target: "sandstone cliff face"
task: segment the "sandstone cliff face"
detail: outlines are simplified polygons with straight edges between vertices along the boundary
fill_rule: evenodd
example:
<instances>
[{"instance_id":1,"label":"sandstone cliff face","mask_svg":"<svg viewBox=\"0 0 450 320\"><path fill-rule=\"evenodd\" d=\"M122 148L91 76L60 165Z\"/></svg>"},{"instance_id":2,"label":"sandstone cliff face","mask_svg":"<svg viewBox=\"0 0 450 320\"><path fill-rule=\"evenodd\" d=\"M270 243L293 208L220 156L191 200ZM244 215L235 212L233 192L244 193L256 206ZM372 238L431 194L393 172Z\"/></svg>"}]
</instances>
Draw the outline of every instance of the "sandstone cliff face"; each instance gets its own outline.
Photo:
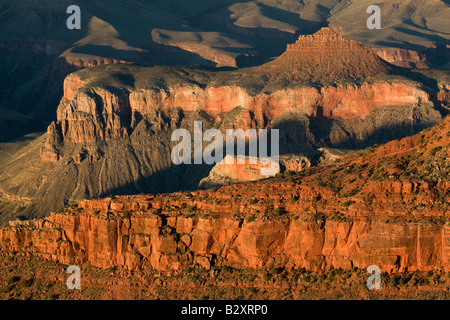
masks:
<instances>
[{"instance_id":1,"label":"sandstone cliff face","mask_svg":"<svg viewBox=\"0 0 450 320\"><path fill-rule=\"evenodd\" d=\"M404 49L394 48L373 48L374 52L384 60L394 65L402 67L422 69L429 69L430 67L425 54L417 51Z\"/></svg>"},{"instance_id":2,"label":"sandstone cliff face","mask_svg":"<svg viewBox=\"0 0 450 320\"><path fill-rule=\"evenodd\" d=\"M388 271L431 270L443 266L445 270L450 270L450 227L446 225L425 225L414 223L409 224L388 222L356 216L349 221L313 220L306 214L295 215L296 207L289 207L290 214L276 219L256 219L252 221L234 217L226 213L221 216L169 216L150 213L178 204L174 202L162 202L143 197L126 200L86 201L79 204L79 208L41 220L18 223L11 223L12 227L0 229L0 238L2 250L25 251L33 255L67 264L87 262L99 267L122 266L130 270L141 268L154 268L158 270L180 270L196 263L208 269L214 264L228 265L240 268L259 268L271 263L291 268L304 267L311 270L321 270L331 267L349 269L353 267L365 268L369 265L375 264Z\"/></svg>"},{"instance_id":3,"label":"sandstone cliff face","mask_svg":"<svg viewBox=\"0 0 450 320\"><path fill-rule=\"evenodd\" d=\"M98 77L105 77L102 73L94 75L75 73L67 77L64 84L64 95L57 112L58 122L49 128L49 142L56 136L62 136L63 141L72 143L97 142L126 137L134 128L140 119L179 108L186 112L204 112L220 123L232 110L238 107L244 110L240 116L244 121L242 129L270 126L291 113L300 113L309 118L320 117L335 120L346 120L366 117L369 113L386 108L397 108L402 113L405 106L419 105L427 109L420 112L429 114L431 123L441 118L433 109L434 101L420 83L398 79L370 81L359 84L324 85L319 88L306 85L305 81L317 81L310 77L326 77L327 81L337 81L361 79L384 73L392 69L370 49L355 41L347 40L328 28L324 28L312 36L301 36L295 44L289 45L285 53L274 61L260 67L249 68L234 72L217 72L213 74L197 74L191 70L164 70L168 74L177 74L178 82L169 78L151 85L138 85L137 75L146 73L146 69L121 68L127 78L134 79L134 84L117 82L116 71L110 68L112 85L105 86L95 82ZM265 86L273 89L253 92L244 81L247 77L264 79ZM281 85L276 81L289 81L290 86ZM439 94L436 99L446 99L445 94ZM228 78L220 82L218 78ZM174 84L162 85L170 81ZM256 88L261 83L255 82ZM429 116L422 114L421 118Z\"/></svg>"},{"instance_id":4,"label":"sandstone cliff face","mask_svg":"<svg viewBox=\"0 0 450 320\"><path fill-rule=\"evenodd\" d=\"M30 203L14 205L16 209L25 205L24 216L42 217L70 202L111 195L167 192L196 188L202 178L207 177L211 168L207 166L174 166L171 160L171 133L178 128L192 129L194 121L204 121L203 130L214 127L224 132L228 129L275 128L280 130L280 154L305 156L313 166L320 157L318 149L323 147L355 149L413 134L443 118L438 108L448 104L445 86L449 81L440 79L440 92L418 77L411 80L405 75L395 75L396 69L381 60L370 50L353 41L346 40L331 30L325 29L312 36L302 37L280 57L263 66L227 71L218 71L181 67L143 67L127 64L99 66L76 72L67 77L64 83L64 94L57 111L57 120L48 127L45 145L38 141L25 151L27 158L19 155L3 167L0 188L7 194L17 193L22 199L33 199ZM0 204L0 210L11 213L15 210ZM433 79L434 74L430 73L423 79ZM26 167L39 168L32 171L22 170ZM311 78L313 74L327 77ZM3 223L8 218L0 218Z\"/></svg>"},{"instance_id":5,"label":"sandstone cliff face","mask_svg":"<svg viewBox=\"0 0 450 320\"><path fill-rule=\"evenodd\" d=\"M216 119L223 119L225 115L237 107L242 107L254 117L256 127L264 127L285 115L294 112L300 112L309 117L321 116L332 119L350 119L363 117L375 110L388 106L401 108L407 105L424 105L432 108L431 96L415 83L381 83L358 86L354 85L321 88L303 87L279 90L269 94L262 93L255 96L238 86L211 87L203 88L198 86L184 87L172 87L167 90L136 89L130 92L125 90L115 91L99 88L84 89L85 83L75 73L66 78L64 89L64 96L58 109L58 124L49 127L50 140L54 138L56 127L61 126L60 132L65 142L77 143L103 141L125 137L130 126L131 115L150 116L156 112L173 110L180 107L185 111L203 111ZM251 127L251 123L241 129L245 130Z\"/></svg>"},{"instance_id":6,"label":"sandstone cliff face","mask_svg":"<svg viewBox=\"0 0 450 320\"><path fill-rule=\"evenodd\" d=\"M257 182L226 186L218 189L156 195L119 196L96 200L85 200L47 218L36 220L11 222L9 227L0 229L1 250L18 251L68 264L87 262L99 267L122 266L130 270L141 268L153 268L159 270L181 270L196 263L208 269L213 265L228 265L240 268L260 268L269 265L316 270L322 270L331 267L348 269L354 267L365 268L373 263L388 272L439 269L450 270L450 222L449 141L450 117L446 117L441 123L417 135L346 155L340 162Z\"/></svg>"}]
</instances>

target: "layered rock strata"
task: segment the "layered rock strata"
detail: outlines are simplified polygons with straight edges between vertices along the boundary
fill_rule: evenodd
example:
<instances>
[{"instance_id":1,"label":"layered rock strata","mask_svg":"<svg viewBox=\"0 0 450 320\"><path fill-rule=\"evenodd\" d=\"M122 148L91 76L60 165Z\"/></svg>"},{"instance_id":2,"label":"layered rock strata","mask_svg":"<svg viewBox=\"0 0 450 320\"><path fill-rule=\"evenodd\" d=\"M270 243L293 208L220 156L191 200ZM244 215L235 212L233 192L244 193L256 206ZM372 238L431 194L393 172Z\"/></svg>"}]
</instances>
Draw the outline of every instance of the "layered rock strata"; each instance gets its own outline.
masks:
<instances>
[{"instance_id":1,"label":"layered rock strata","mask_svg":"<svg viewBox=\"0 0 450 320\"><path fill-rule=\"evenodd\" d=\"M351 215L342 222L331 217L315 220L314 216L300 212L303 200L297 205L287 205L283 208L288 213L276 218L244 219L233 215L234 211L240 209L229 200L229 205L215 205L189 198L180 203L163 198L141 197L103 200L82 201L77 208L67 210L61 214L54 214L43 220L10 223L12 227L0 229L1 249L11 251L24 251L30 254L66 264L87 263L103 268L121 266L131 270L142 268L154 268L158 270L180 270L196 263L208 269L215 264L228 265L240 268L260 268L269 264L297 268L304 267L311 270L326 269L330 267L349 269L353 267L365 268L374 264L380 266L383 271L428 270L442 267L450 271L450 227L446 225L428 225L418 222L408 223L383 220L386 215L386 211L373 215L364 214L364 210L358 210L359 203L350 209ZM172 215L169 208L183 206L183 202L187 207L196 206L195 215L184 214ZM408 191L407 185L399 184L399 190L392 184L390 191L402 194ZM276 189L290 195L293 189L291 185L279 185ZM250 205L243 212L256 212L261 205ZM300 196L308 197L306 191ZM215 214L206 214L210 210Z\"/></svg>"},{"instance_id":2,"label":"layered rock strata","mask_svg":"<svg viewBox=\"0 0 450 320\"><path fill-rule=\"evenodd\" d=\"M36 220L10 222L10 227L0 229L1 250L24 253L68 264L87 262L98 267L120 266L128 269L149 268L166 271L183 269L196 264L208 269L214 265L257 268L272 266L321 270L331 267L348 269L353 267L364 268L370 265L377 265L385 272L442 269L450 272L450 222L449 141L450 117L446 117L441 123L412 137L391 141L385 145L347 154L337 163L262 181L227 186L216 189L156 195L118 196L97 200L85 200L47 218Z\"/></svg>"},{"instance_id":3,"label":"layered rock strata","mask_svg":"<svg viewBox=\"0 0 450 320\"><path fill-rule=\"evenodd\" d=\"M448 104L448 81L445 72L432 71L419 74L395 74L399 70L381 60L371 50L353 41L346 40L330 29L325 28L313 36L302 36L281 57L263 66L227 71L180 67L144 67L130 64L98 66L73 73L64 81L64 94L57 111L57 120L48 127L47 135L4 163L1 168L0 187L2 194L15 194L18 198L32 201L21 203L0 199L0 211L14 216L41 217L72 202L111 195L168 192L197 188L200 181L209 174L210 166L175 166L171 160L171 150L175 144L171 139L172 131L181 128L188 129L192 134L194 121L202 121L204 130L215 127L223 132L227 129L280 129L280 155L292 154L307 158L314 166L320 157L320 147L356 149L410 135L441 120L443 112ZM2 214L0 221L4 224L9 218Z\"/></svg>"}]
</instances>

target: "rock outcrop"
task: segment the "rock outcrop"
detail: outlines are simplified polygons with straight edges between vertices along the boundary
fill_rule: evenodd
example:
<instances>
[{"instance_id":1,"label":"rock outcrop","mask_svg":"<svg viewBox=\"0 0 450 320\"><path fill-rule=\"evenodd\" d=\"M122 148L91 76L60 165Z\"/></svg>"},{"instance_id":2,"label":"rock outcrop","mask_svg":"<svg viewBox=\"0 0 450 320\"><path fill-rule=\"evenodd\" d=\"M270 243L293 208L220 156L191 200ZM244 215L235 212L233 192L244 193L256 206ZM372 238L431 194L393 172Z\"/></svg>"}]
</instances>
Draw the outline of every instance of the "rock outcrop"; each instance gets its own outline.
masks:
<instances>
[{"instance_id":1,"label":"rock outcrop","mask_svg":"<svg viewBox=\"0 0 450 320\"><path fill-rule=\"evenodd\" d=\"M204 130L215 127L223 132L227 129L280 129L280 155L293 154L310 159L312 166L319 160L321 147L355 149L410 135L439 121L448 103L446 74L433 71L421 74L397 73L398 69L384 62L369 49L356 42L345 39L331 29L325 28L313 36L302 36L280 57L262 66L226 71L181 67L145 67L128 64L96 66L73 73L64 81L64 94L57 111L57 120L48 127L45 143L35 142L25 152L29 157L17 156L3 167L0 187L5 194L16 193L22 198L33 199L33 206L27 204L20 215L38 217L59 209L70 202L110 195L168 192L197 188L200 180L208 175L211 168L207 166L174 166L170 156L172 146L171 133L178 128L188 129L192 135L194 121L202 121ZM5 206L0 202L0 210L11 213L25 205ZM29 166L39 168L30 172L22 169ZM183 178L173 180L172 173ZM4 224L8 218L2 216L1 220Z\"/></svg>"},{"instance_id":2,"label":"rock outcrop","mask_svg":"<svg viewBox=\"0 0 450 320\"><path fill-rule=\"evenodd\" d=\"M344 79L361 79L391 70L391 66L379 57L371 48L367 47L356 41L345 39L338 33L332 29L324 27L316 33L312 35L302 36L293 44L287 46L287 50L278 58L264 66L273 77L285 77L295 79L308 79L309 81L322 83L327 81L332 83Z\"/></svg>"},{"instance_id":3,"label":"rock outcrop","mask_svg":"<svg viewBox=\"0 0 450 320\"><path fill-rule=\"evenodd\" d=\"M307 157L302 157L294 155L288 155L278 156L277 159L273 159L272 165L269 158L262 162L261 159L257 157L241 157L243 163L238 163L238 157L234 156L234 157L228 155L219 163L214 165L208 176L202 179L199 184L199 189L205 189L243 182L251 181L255 181L272 177L281 172L297 171L298 172L307 169L311 167L311 160Z\"/></svg>"},{"instance_id":4,"label":"rock outcrop","mask_svg":"<svg viewBox=\"0 0 450 320\"><path fill-rule=\"evenodd\" d=\"M450 271L449 169L449 147L450 117L446 117L441 123L412 137L393 141L385 145L348 154L336 163L285 176L257 182L227 186L216 189L156 195L120 196L96 200L85 200L47 218L36 220L11 222L9 227L0 229L1 250L21 252L68 264L86 262L99 267L121 266L127 269L152 268L159 270L182 270L195 263L207 269L214 265L227 265L239 268L260 268L269 264L288 268L327 269L331 267L349 269L354 267L363 268L375 264L387 272L441 269Z\"/></svg>"},{"instance_id":5,"label":"rock outcrop","mask_svg":"<svg viewBox=\"0 0 450 320\"><path fill-rule=\"evenodd\" d=\"M280 172L280 164L279 159L273 160L272 161L268 158L262 159L258 157L240 156L236 156L226 155L221 162L214 165L208 176L202 179L199 184L199 188L204 189L241 182L252 181L256 181L274 176Z\"/></svg>"},{"instance_id":6,"label":"rock outcrop","mask_svg":"<svg viewBox=\"0 0 450 320\"><path fill-rule=\"evenodd\" d=\"M0 239L3 250L18 251L24 250L33 255L67 264L86 262L102 268L121 266L131 270L142 268L154 268L158 270L180 270L196 263L207 269L217 262L239 268L261 268L270 262L290 268L304 267L310 270L322 270L331 267L349 269L353 267L365 268L370 265L379 265L383 270L396 271L431 270L442 267L450 271L450 226L392 223L357 217L349 221L311 220L309 216L300 215L294 220L291 214L276 220L244 220L231 217L207 217L169 216L150 214L150 210L157 210L158 204L147 199L131 199L132 203L85 201L78 206L82 212L76 212L53 215L44 220L15 224L9 229L0 229ZM166 203L164 208L176 203Z\"/></svg>"},{"instance_id":7,"label":"rock outcrop","mask_svg":"<svg viewBox=\"0 0 450 320\"><path fill-rule=\"evenodd\" d=\"M394 65L407 68L426 69L430 69L430 64L427 60L426 54L418 51L396 48L373 48L374 52L380 57L384 60Z\"/></svg>"}]
</instances>

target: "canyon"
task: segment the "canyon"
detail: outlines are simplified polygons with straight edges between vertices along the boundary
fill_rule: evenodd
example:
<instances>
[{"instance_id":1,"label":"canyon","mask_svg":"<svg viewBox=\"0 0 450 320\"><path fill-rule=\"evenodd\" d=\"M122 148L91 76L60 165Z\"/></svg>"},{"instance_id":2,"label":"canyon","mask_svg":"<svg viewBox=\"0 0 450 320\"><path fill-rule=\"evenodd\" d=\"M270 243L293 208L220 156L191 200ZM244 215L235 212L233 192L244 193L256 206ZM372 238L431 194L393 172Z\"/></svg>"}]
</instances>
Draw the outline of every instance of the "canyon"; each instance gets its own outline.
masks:
<instances>
[{"instance_id":1,"label":"canyon","mask_svg":"<svg viewBox=\"0 0 450 320\"><path fill-rule=\"evenodd\" d=\"M81 30L66 29L68 0L0 0L0 299L167 299L257 300L286 299L448 299L450 295L450 78L449 1L389 0L379 3L382 18L381 29L369 30L366 24L369 0L251 0L131 1L113 0L106 2L79 0L82 19ZM171 135L181 128L195 136L195 122L226 136L227 129L279 130L279 163L269 176L261 174L267 167L260 158L246 157L247 163L176 164L171 156L176 144ZM67 290L68 265L81 267L81 290ZM381 269L381 290L368 290L368 267L375 265ZM235 156L224 151L225 160Z\"/></svg>"},{"instance_id":2,"label":"canyon","mask_svg":"<svg viewBox=\"0 0 450 320\"><path fill-rule=\"evenodd\" d=\"M227 129L280 129L280 155L305 157L311 165L317 164L321 158L320 148L357 149L410 135L439 122L448 111L449 99L448 72L441 70L410 71L389 64L378 57L373 50L355 41L345 39L331 28L323 28L314 35L301 36L279 57L264 65L234 70L214 70L198 68L159 66L147 67L131 64L113 64L96 66L71 73L64 81L64 93L57 110L57 120L50 124L46 134L30 142L27 146L2 162L0 182L0 222L5 224L19 216L26 218L42 217L83 199L125 194L156 193L196 189L203 178L207 177L213 167L206 165L190 166L186 165L174 166L169 155L175 143L170 141L171 133L180 127L193 132L193 121L202 121L205 129L215 127L223 132Z\"/></svg>"},{"instance_id":3,"label":"canyon","mask_svg":"<svg viewBox=\"0 0 450 320\"><path fill-rule=\"evenodd\" d=\"M449 252L449 227L450 183L448 179L450 116L438 124L416 135L348 154L335 163L297 172L288 172L269 179L211 189L155 195L118 196L95 200L84 200L44 219L11 222L0 230L0 248L7 252L20 252L26 256L39 257L65 264L88 263L99 268L120 267L129 270L153 269L163 271L182 271L195 263L208 271L212 266L261 269L268 266L318 271L333 268L351 269L376 264L385 272L426 271L440 269L450 271Z\"/></svg>"},{"instance_id":4,"label":"canyon","mask_svg":"<svg viewBox=\"0 0 450 320\"><path fill-rule=\"evenodd\" d=\"M356 3L347 0L301 1L282 2L273 0L254 0L241 3L231 0L216 0L200 4L169 3L160 0L150 3L140 0L130 5L121 1L111 1L108 5L81 0L78 4L82 9L82 29L75 31L66 29L66 8L73 3L69 1L47 1L43 3L28 0L21 3L2 0L0 4L2 11L0 15L0 55L1 73L0 88L4 94L0 98L0 141L11 141L26 134L44 131L56 117L55 111L63 94L62 82L68 74L81 68L102 64L133 62L150 65L173 65L241 68L263 64L282 54L288 44L292 44L301 35L313 34L324 26L329 25L341 29L345 37L375 48L377 53L389 62L403 67L448 69L449 50L447 17L449 8L445 1L397 0L385 1L381 6L386 27L375 33L366 29L366 8L373 3L367 0ZM133 24L125 22L132 19Z\"/></svg>"},{"instance_id":5,"label":"canyon","mask_svg":"<svg viewBox=\"0 0 450 320\"><path fill-rule=\"evenodd\" d=\"M389 0L381 3L382 29L366 29L368 0L285 1L271 0L152 1L110 1L106 3L81 0L82 29L65 29L69 0L46 0L44 5L32 0L16 2L0 0L0 267L0 299L336 299L392 299L415 298L448 299L450 295L450 50L447 0ZM195 141L199 121L204 131L212 129L227 142L227 130L276 130L279 135L279 162L268 175L262 174L269 166L245 150L245 164L225 162L239 157L223 148L224 162L178 163L172 157L177 144L172 134L180 129ZM66 290L67 265L78 265L82 273L82 290ZM368 265L380 267L382 290L367 290ZM210 140L187 150L192 151L209 147Z\"/></svg>"}]
</instances>

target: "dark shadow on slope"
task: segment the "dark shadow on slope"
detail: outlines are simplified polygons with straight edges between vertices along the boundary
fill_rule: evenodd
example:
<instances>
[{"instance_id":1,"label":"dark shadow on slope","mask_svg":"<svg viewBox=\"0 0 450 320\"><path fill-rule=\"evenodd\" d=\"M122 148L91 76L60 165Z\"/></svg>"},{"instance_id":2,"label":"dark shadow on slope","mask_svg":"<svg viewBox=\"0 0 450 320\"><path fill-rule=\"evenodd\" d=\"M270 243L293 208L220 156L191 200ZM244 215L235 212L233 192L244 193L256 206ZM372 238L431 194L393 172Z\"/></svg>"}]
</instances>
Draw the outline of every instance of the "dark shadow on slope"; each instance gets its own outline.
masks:
<instances>
[{"instance_id":1,"label":"dark shadow on slope","mask_svg":"<svg viewBox=\"0 0 450 320\"><path fill-rule=\"evenodd\" d=\"M246 67L264 63L268 61L272 58L281 54L285 51L287 44L295 42L300 34L310 34L315 32L323 26L327 25L326 19L321 22L313 22L299 18L299 14L274 7L261 3L258 4L264 16L277 21L286 22L296 28L295 32L284 31L276 28L250 27L244 27L236 25L234 20L230 17L233 13L227 7L236 3L246 3L252 1L232 1L210 9L188 18L189 25L197 29L202 32L218 32L242 43L250 45L258 52L259 62L252 61L248 64L240 63L238 67ZM178 28L170 31L186 31L186 29ZM239 48L240 51L244 49Z\"/></svg>"},{"instance_id":2,"label":"dark shadow on slope","mask_svg":"<svg viewBox=\"0 0 450 320\"><path fill-rule=\"evenodd\" d=\"M427 33L409 29L402 27L395 27L393 28L401 34L402 33L429 40L431 42L439 44L445 46L450 44L450 40L438 35L429 34ZM384 47L399 48L417 51L420 52L424 52L430 48L425 46L416 44L408 43L402 43L398 42L392 43L384 41L376 41L375 44ZM400 37L397 41L401 41Z\"/></svg>"},{"instance_id":3,"label":"dark shadow on slope","mask_svg":"<svg viewBox=\"0 0 450 320\"><path fill-rule=\"evenodd\" d=\"M415 23L411 20L406 20L401 22L403 23L403 24L411 26L415 28L423 30L427 32L432 32L435 30L429 29L428 29L422 26ZM447 33L441 30L440 30L437 32L450 35L450 33Z\"/></svg>"},{"instance_id":4,"label":"dark shadow on slope","mask_svg":"<svg viewBox=\"0 0 450 320\"><path fill-rule=\"evenodd\" d=\"M315 148L328 147L340 149L346 149L355 150L367 148L375 144L384 144L390 141L403 138L414 135L423 130L436 124L437 122L432 122L416 120L416 123L412 124L405 119L402 124L386 124L367 134L364 139L357 139L356 136L357 132L353 132L348 129L352 126L351 125L343 123L338 120L324 117L320 119L312 119L311 124L311 130L316 138ZM341 133L341 139L334 142L330 140L330 136L333 131L337 134Z\"/></svg>"},{"instance_id":5,"label":"dark shadow on slope","mask_svg":"<svg viewBox=\"0 0 450 320\"><path fill-rule=\"evenodd\" d=\"M413 69L401 68L397 68L397 74L404 76L411 80L417 81L424 85L425 91L429 94L432 101L435 109L439 111L443 117L449 114L448 108L443 108L440 103L437 99L437 95L439 91L438 82L436 79L428 77L424 74Z\"/></svg>"},{"instance_id":6,"label":"dark shadow on slope","mask_svg":"<svg viewBox=\"0 0 450 320\"><path fill-rule=\"evenodd\" d=\"M423 52L428 49L427 47L420 45L413 44L407 43L393 42L393 43L385 41L376 41L375 44L381 47L394 48L398 48L416 51L419 52Z\"/></svg>"},{"instance_id":7,"label":"dark shadow on slope","mask_svg":"<svg viewBox=\"0 0 450 320\"><path fill-rule=\"evenodd\" d=\"M417 121L412 124L405 120L400 123L382 126L367 134L366 138L362 140L357 139L358 132L347 132L348 136L334 143L325 137L331 135L337 127L344 127L344 123L339 123L339 120L319 116L310 119L310 123L291 120L281 121L272 128L280 130L280 156L295 154L308 157L316 164L321 154L316 150L321 147L326 147L342 149L362 149L377 144L383 144L393 140L413 135L435 124L435 122ZM127 185L119 186L102 194L101 197L124 194L166 193L187 190L196 190L201 179L208 176L214 165L189 165L184 164L173 166L150 176L141 178ZM271 155L271 140L269 134L268 141L268 155ZM247 144L245 154L250 154ZM236 146L233 154L237 154ZM226 155L225 148L222 153Z\"/></svg>"},{"instance_id":8,"label":"dark shadow on slope","mask_svg":"<svg viewBox=\"0 0 450 320\"><path fill-rule=\"evenodd\" d=\"M274 7L259 3L258 5L261 9L262 13L267 17L274 20L287 23L297 28L301 34L311 34L316 32L326 23L325 19L323 24L312 21L301 19L299 14ZM329 10L319 4L318 6L323 10Z\"/></svg>"},{"instance_id":9,"label":"dark shadow on slope","mask_svg":"<svg viewBox=\"0 0 450 320\"><path fill-rule=\"evenodd\" d=\"M36 72L30 72L32 77L24 71L24 77L28 77L21 85L8 89L10 94L1 103L3 107L17 112L23 115L22 117L17 117L6 125L0 127L0 141L9 141L32 132L41 131L45 131L50 123L56 119L56 113L57 107L63 95L63 82L65 78L74 68L61 59L55 58ZM34 71L34 66L28 69ZM21 76L20 73L15 76ZM31 60L29 63L34 64Z\"/></svg>"},{"instance_id":10,"label":"dark shadow on slope","mask_svg":"<svg viewBox=\"0 0 450 320\"><path fill-rule=\"evenodd\" d=\"M207 176L213 167L213 165L208 165L204 164L200 165L191 164L193 165L180 164L182 165L173 166L165 170L158 172L151 176L139 179L131 183L108 190L100 194L100 198L115 195L151 194L155 194L168 193L189 190L197 190L201 179Z\"/></svg>"},{"instance_id":11,"label":"dark shadow on slope","mask_svg":"<svg viewBox=\"0 0 450 320\"><path fill-rule=\"evenodd\" d=\"M5 4L3 19L7 16L7 20L2 20L2 28L7 24L11 24L11 32L5 32L0 35L0 91L0 106L23 115L32 120L28 121L24 118L12 120L8 124L0 124L0 139L4 141L18 137L37 130L45 130L47 126L56 116L56 109L62 94L62 83L68 72L59 62L58 56L68 49L73 43L86 36L88 29L83 25L82 30L68 30L65 26L65 22L68 16L63 4L47 7L39 2L18 4L10 1L4 1L12 4ZM29 34L23 33L26 26L30 29ZM17 34L13 23L20 23L17 27ZM83 18L89 17L89 13L84 13ZM33 18L30 23L29 17Z\"/></svg>"},{"instance_id":12,"label":"dark shadow on slope","mask_svg":"<svg viewBox=\"0 0 450 320\"><path fill-rule=\"evenodd\" d=\"M395 30L396 30L403 33L415 36L429 40L429 41L441 44L448 45L450 44L450 40L438 35L432 35L414 30L408 29L401 27L396 27Z\"/></svg>"},{"instance_id":13,"label":"dark shadow on slope","mask_svg":"<svg viewBox=\"0 0 450 320\"><path fill-rule=\"evenodd\" d=\"M87 55L98 56L104 58L108 58L118 60L122 60L131 62L144 63L147 57L148 52L143 52L132 50L120 50L109 46L95 45L88 44L83 46L78 46L72 49L71 52L74 53Z\"/></svg>"}]
</instances>

